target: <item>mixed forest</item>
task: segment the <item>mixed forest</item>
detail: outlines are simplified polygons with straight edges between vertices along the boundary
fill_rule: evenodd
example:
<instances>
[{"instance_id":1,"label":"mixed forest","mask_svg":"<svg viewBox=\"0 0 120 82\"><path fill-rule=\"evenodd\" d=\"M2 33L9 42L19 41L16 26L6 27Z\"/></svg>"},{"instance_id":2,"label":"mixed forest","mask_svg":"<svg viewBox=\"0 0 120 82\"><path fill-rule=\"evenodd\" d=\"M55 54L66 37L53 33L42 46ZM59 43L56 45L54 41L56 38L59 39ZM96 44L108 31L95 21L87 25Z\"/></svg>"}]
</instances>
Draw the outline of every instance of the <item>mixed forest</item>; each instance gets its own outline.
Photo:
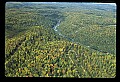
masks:
<instances>
[{"instance_id":1,"label":"mixed forest","mask_svg":"<svg viewBox=\"0 0 120 82\"><path fill-rule=\"evenodd\" d=\"M85 78L116 78L116 6L111 5L107 4L103 4L81 3L69 3L61 2L53 3L49 2L45 3L19 2L7 2L5 5L5 76L8 77L62 77Z\"/></svg>"}]
</instances>

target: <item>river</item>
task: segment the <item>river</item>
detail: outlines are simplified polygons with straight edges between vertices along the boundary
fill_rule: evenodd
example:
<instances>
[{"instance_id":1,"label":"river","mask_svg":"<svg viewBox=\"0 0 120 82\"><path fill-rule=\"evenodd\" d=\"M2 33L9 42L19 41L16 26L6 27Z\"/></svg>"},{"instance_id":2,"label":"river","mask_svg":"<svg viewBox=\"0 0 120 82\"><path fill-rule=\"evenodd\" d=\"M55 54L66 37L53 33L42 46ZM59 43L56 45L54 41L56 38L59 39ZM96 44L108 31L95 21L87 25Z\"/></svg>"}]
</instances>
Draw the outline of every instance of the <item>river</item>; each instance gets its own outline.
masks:
<instances>
[{"instance_id":1,"label":"river","mask_svg":"<svg viewBox=\"0 0 120 82\"><path fill-rule=\"evenodd\" d=\"M57 28L60 24L61 22L61 18L53 28L55 31L57 33L61 36L69 40L70 41L74 42L74 39L69 38L66 36L65 36L59 32Z\"/></svg>"},{"instance_id":2,"label":"river","mask_svg":"<svg viewBox=\"0 0 120 82\"><path fill-rule=\"evenodd\" d=\"M79 42L75 42L74 39L69 38L66 36L60 33L60 31L56 28L60 25L61 21L60 19L55 26L52 28L54 29L56 33L65 38L69 41L73 42L77 44L80 44ZM96 50L100 52L107 53L101 50L95 49L89 46L85 45L83 46L87 46L85 47ZM81 44L81 45L82 45L83 44Z\"/></svg>"}]
</instances>

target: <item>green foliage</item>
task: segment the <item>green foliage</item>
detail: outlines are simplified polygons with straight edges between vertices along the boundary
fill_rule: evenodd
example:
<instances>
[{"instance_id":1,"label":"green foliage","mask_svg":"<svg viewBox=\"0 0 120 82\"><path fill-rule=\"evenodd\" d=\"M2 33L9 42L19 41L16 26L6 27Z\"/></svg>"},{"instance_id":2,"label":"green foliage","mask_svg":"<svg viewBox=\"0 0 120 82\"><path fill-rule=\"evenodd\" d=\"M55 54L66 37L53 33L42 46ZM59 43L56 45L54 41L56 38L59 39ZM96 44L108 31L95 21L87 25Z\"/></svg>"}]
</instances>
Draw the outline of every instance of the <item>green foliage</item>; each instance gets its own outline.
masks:
<instances>
[{"instance_id":1,"label":"green foliage","mask_svg":"<svg viewBox=\"0 0 120 82\"><path fill-rule=\"evenodd\" d=\"M30 7L26 7L22 6L24 7L19 7L19 9L15 8L16 7L8 8L6 6L5 13L5 32L7 37L10 38L20 33L21 32L23 32L29 28L29 27L34 26L42 26L47 28L49 27L53 27L53 25L55 25L59 18L62 18L61 14L59 13L61 12L51 10L37 9L39 10L33 9L28 8ZM35 6L35 5L31 7L33 8L37 7ZM10 4L12 5L11 2ZM15 5L14 3L13 5Z\"/></svg>"},{"instance_id":2,"label":"green foliage","mask_svg":"<svg viewBox=\"0 0 120 82\"><path fill-rule=\"evenodd\" d=\"M65 20L61 22L61 24L57 27L61 34L65 35L67 38L71 38L75 41L73 42L77 42L87 46L89 46L94 49L96 49L103 52L108 52L114 54L116 54L116 47L115 49L116 43L116 22L115 18L113 18L114 13L108 12L96 11L98 10L90 11L91 10L87 11L83 10L81 12L77 11L79 12L65 12L64 15L67 16ZM84 13L89 12L90 12L94 14L87 15ZM98 14L96 13L100 13L104 14L100 16L95 16ZM108 16L105 15L107 14Z\"/></svg>"},{"instance_id":3,"label":"green foliage","mask_svg":"<svg viewBox=\"0 0 120 82\"><path fill-rule=\"evenodd\" d=\"M61 8L56 5L35 4L37 5L30 4L32 5L28 4L30 6L26 6L25 3L19 3L19 5L13 5L16 3L12 4L11 5L7 4L5 16L5 71L5 76L8 77L67 77L90 78L114 78L116 75L116 55L112 54L113 51L114 53L115 41L114 43L115 37L115 27L113 26L107 25L109 24L113 24L115 23L114 18L111 18L112 14L110 14L110 19L105 18L105 19L104 22L100 22L103 18L100 19L93 15L93 11L92 12L81 9L82 13L80 12L78 7L77 10L73 10L73 4L70 11L69 9L70 5L65 6ZM57 28L57 32L52 28L57 21L62 20L60 24L61 25ZM105 53L98 50L98 49L102 50L106 52L111 52L109 53ZM74 41L68 40L68 39L73 37ZM103 15L107 14L104 10ZM59 35L59 33L60 33L66 37ZM94 12L97 16L98 12ZM100 26L100 24L103 24L103 27ZM89 13L90 15L91 16L87 17ZM85 46L85 45L89 45L90 47ZM68 11L69 12L65 12L64 10ZM83 22L80 21L83 20ZM92 19L97 19L95 20Z\"/></svg>"},{"instance_id":4,"label":"green foliage","mask_svg":"<svg viewBox=\"0 0 120 82\"><path fill-rule=\"evenodd\" d=\"M11 74L10 76L15 77L15 76L22 77L40 77L38 76L45 77L53 77L51 76L60 77L82 77L80 78L89 77L93 77L91 78L100 77L115 77L115 73L116 63L115 65L116 60L114 55L110 54L105 54L97 51L91 50L77 44L70 42L61 39L61 42L59 39L55 38L55 41L52 34L52 33L49 36L49 32L55 32L54 31L47 28L46 29L42 27L37 26L35 27L31 27L31 29L27 31L26 32L23 36L18 36L15 40L14 38L9 41L8 39L6 42L7 43L12 43L10 44L6 44L6 53L5 71L5 75L8 76ZM16 45L17 45L17 41L21 42L18 40L20 39L18 38L23 39L24 36L25 38L18 47L15 53L9 53L17 47L12 46L13 44ZM47 37L51 39L50 42L47 38ZM15 44L14 39L16 42L16 44ZM8 50L11 49L11 51Z\"/></svg>"}]
</instances>

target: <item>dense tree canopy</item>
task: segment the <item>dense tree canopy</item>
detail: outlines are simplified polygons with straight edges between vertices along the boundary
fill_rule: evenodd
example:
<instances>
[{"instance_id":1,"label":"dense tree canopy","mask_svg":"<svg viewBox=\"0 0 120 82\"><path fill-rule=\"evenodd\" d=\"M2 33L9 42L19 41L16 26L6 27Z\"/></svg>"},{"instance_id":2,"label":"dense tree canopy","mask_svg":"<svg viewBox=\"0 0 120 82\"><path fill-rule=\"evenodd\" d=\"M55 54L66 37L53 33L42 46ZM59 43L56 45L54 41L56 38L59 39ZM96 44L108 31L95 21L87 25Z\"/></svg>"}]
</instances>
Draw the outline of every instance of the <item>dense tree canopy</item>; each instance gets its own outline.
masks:
<instances>
[{"instance_id":1,"label":"dense tree canopy","mask_svg":"<svg viewBox=\"0 0 120 82\"><path fill-rule=\"evenodd\" d=\"M90 78L114 78L116 75L116 56L115 52L116 40L115 42L116 36L116 30L115 26L116 22L114 12L110 9L109 8L107 12L103 9L99 8L95 6L91 6L91 8L89 8L83 4L80 6L72 4L65 4L67 3L62 4L58 3L58 4L51 3L47 4L20 3L14 3L10 2L12 3L6 3L5 12L5 76L8 77L67 77Z\"/></svg>"}]
</instances>

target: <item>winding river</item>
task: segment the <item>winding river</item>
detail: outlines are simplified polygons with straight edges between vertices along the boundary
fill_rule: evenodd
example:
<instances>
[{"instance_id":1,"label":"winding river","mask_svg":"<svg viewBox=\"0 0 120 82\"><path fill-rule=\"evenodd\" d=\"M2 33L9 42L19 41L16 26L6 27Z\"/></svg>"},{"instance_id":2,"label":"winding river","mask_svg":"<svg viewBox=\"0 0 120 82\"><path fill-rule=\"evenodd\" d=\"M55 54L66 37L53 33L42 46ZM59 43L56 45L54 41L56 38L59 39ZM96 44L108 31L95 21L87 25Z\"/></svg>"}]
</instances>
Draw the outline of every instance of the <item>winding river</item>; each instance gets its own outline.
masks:
<instances>
[{"instance_id":1,"label":"winding river","mask_svg":"<svg viewBox=\"0 0 120 82\"><path fill-rule=\"evenodd\" d=\"M57 27L60 25L61 22L61 20L58 21L57 24L53 28L55 32L61 36L67 39L68 41L74 42L74 43L79 44L79 42L75 42L74 39L69 38L68 37L60 33L60 31L58 31ZM107 53L101 50L95 49L89 46L86 46L87 47L91 49L93 49L99 51L100 52ZM84 45L85 46L85 45Z\"/></svg>"},{"instance_id":2,"label":"winding river","mask_svg":"<svg viewBox=\"0 0 120 82\"><path fill-rule=\"evenodd\" d=\"M70 41L74 42L74 39L69 38L66 36L60 33L57 28L60 24L61 22L61 21L60 19L54 27L53 26L54 31L60 35L61 36L68 39Z\"/></svg>"}]
</instances>

